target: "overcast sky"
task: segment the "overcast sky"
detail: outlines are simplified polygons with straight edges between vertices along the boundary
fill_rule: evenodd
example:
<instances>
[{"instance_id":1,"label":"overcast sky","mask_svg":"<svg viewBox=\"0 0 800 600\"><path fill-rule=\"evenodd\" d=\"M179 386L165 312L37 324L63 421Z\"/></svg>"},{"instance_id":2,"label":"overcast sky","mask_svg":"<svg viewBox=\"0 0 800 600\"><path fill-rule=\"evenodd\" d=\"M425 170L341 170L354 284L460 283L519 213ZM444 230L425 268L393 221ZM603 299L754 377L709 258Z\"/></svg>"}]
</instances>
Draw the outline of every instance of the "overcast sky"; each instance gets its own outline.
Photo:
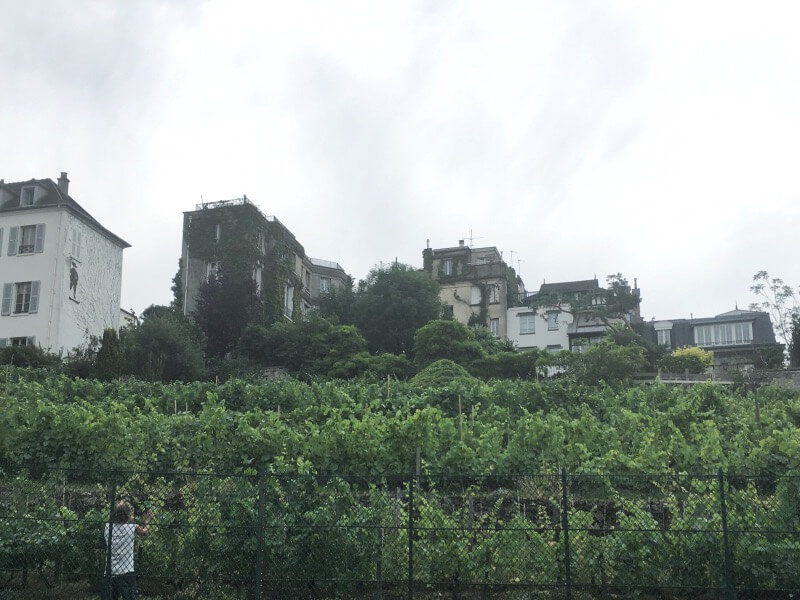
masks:
<instances>
[{"instance_id":1,"label":"overcast sky","mask_svg":"<svg viewBox=\"0 0 800 600\"><path fill-rule=\"evenodd\" d=\"M472 233L474 246L496 246L519 269L530 291L541 283L590 278L620 272L643 289L642 315L649 319L709 316L751 303L751 276L761 269L800 285L800 35L800 2L628 2L346 1L0 0L0 77L5 84L0 104L0 178L16 181L69 174L71 195L105 226L133 245L124 254L122 304L137 310L171 300L170 284L180 253L182 213L200 202L247 196L292 231L310 256L337 261L358 280L376 263L397 260L421 267L423 247L451 247Z\"/></svg>"}]
</instances>

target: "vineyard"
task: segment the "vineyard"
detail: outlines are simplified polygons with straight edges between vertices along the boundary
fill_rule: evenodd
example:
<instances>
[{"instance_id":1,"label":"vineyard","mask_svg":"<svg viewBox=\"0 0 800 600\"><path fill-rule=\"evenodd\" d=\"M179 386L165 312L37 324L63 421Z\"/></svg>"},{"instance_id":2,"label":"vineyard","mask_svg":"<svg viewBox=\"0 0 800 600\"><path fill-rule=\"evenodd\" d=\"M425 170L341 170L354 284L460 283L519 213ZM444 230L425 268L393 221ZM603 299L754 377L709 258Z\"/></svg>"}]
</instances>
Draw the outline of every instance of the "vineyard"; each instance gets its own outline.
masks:
<instances>
[{"instance_id":1,"label":"vineyard","mask_svg":"<svg viewBox=\"0 0 800 600\"><path fill-rule=\"evenodd\" d=\"M96 382L22 369L2 369L0 381L0 584L12 598L94 596L102 582L104 549L101 531L114 498L128 498L139 513L152 507L156 514L153 534L138 545L137 572L146 598L328 597L627 597L633 595L671 597L790 597L800 583L800 393L773 385L745 393L708 384L685 389L658 384L625 388L580 386L571 380L459 380L433 387L395 381L225 383L157 384L135 381Z\"/></svg>"}]
</instances>

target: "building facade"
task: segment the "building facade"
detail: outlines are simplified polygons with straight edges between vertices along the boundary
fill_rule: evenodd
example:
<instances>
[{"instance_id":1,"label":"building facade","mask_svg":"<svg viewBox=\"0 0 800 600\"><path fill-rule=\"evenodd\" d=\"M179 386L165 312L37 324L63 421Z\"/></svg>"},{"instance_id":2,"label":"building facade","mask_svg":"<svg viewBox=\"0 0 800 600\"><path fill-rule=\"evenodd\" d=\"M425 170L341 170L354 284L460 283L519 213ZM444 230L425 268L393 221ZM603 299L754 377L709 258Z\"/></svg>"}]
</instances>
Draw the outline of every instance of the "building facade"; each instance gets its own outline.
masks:
<instances>
[{"instance_id":1,"label":"building facade","mask_svg":"<svg viewBox=\"0 0 800 600\"><path fill-rule=\"evenodd\" d=\"M505 339L508 334L507 310L525 296L524 283L504 261L496 247L470 248L461 239L458 246L438 249L426 248L423 252L423 267L440 284L440 298L452 315L453 319L469 325L477 324L487 326L495 337Z\"/></svg>"},{"instance_id":2,"label":"building facade","mask_svg":"<svg viewBox=\"0 0 800 600\"><path fill-rule=\"evenodd\" d=\"M595 279L553 283L543 283L538 291L525 299L521 306L509 308L507 318L509 330L508 338L520 349L538 348L557 352L563 350L582 352L590 345L602 341L613 324L633 324L641 321L639 309L640 291L635 282L633 290L627 287L618 291L627 296L626 310L618 314L606 304L616 300L607 290L599 286L599 280Z\"/></svg>"},{"instance_id":3,"label":"building facade","mask_svg":"<svg viewBox=\"0 0 800 600\"><path fill-rule=\"evenodd\" d=\"M246 196L239 199L198 204L195 209L184 213L182 250L181 260L184 314L194 313L201 284L213 273L223 269L251 275L258 292L269 308L276 307L285 319L292 320L315 306L320 296L334 289L350 284L350 279L338 263L307 256L304 248L290 231L276 217L264 215Z\"/></svg>"},{"instance_id":4,"label":"building facade","mask_svg":"<svg viewBox=\"0 0 800 600\"><path fill-rule=\"evenodd\" d=\"M737 309L707 318L656 320L649 323L654 342L670 350L688 346L697 346L714 353L714 371L721 374L756 367L764 367L773 366L777 359L782 357L783 345L777 343L769 314L761 311L741 310Z\"/></svg>"},{"instance_id":5,"label":"building facade","mask_svg":"<svg viewBox=\"0 0 800 600\"><path fill-rule=\"evenodd\" d=\"M54 352L67 352L88 342L92 336L101 336L104 329L119 327L123 251L129 244L105 228L75 201L68 193L69 183L66 173L62 173L57 183L48 178L8 184L0 180L0 285L2 289L2 304L0 308L0 346L17 345L35 345Z\"/></svg>"}]
</instances>

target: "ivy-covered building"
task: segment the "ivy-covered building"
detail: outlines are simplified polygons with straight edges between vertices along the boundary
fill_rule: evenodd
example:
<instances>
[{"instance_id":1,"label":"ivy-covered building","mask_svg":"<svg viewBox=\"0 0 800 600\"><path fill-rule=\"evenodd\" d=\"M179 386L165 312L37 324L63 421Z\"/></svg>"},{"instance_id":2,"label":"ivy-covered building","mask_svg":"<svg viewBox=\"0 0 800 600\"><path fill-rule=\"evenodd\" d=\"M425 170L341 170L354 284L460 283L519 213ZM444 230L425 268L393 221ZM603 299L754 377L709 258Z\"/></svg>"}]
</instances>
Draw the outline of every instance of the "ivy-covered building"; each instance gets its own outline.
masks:
<instances>
[{"instance_id":1,"label":"ivy-covered building","mask_svg":"<svg viewBox=\"0 0 800 600\"><path fill-rule=\"evenodd\" d=\"M518 304L526 295L523 280L503 260L501 254L496 247L472 248L459 239L459 246L438 249L426 248L423 252L423 267L440 284L440 298L451 312L454 319L470 325L477 324L488 326L496 337L506 339L508 334L507 321L507 309Z\"/></svg>"},{"instance_id":2,"label":"ivy-covered building","mask_svg":"<svg viewBox=\"0 0 800 600\"><path fill-rule=\"evenodd\" d=\"M194 311L200 285L214 272L220 270L249 274L253 279L264 303L267 319L273 321L282 317L291 320L315 306L320 296L336 287L350 285L349 277L337 262L311 258L289 229L273 216L264 215L245 195L243 198L198 204L193 211L184 212L181 264L181 278L184 314L190 314Z\"/></svg>"}]
</instances>

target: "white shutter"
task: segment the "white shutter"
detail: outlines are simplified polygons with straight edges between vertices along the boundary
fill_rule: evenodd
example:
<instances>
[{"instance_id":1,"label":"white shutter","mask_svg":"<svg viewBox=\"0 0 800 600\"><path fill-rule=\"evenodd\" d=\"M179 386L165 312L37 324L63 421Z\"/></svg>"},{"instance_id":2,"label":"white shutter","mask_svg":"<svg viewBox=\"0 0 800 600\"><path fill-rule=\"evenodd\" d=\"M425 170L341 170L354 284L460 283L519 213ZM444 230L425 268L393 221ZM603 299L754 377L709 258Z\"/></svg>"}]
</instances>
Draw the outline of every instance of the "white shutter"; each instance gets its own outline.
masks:
<instances>
[{"instance_id":1,"label":"white shutter","mask_svg":"<svg viewBox=\"0 0 800 600\"><path fill-rule=\"evenodd\" d=\"M18 239L19 227L15 226L9 228L9 238L7 254L9 256L17 254L18 244Z\"/></svg>"},{"instance_id":2,"label":"white shutter","mask_svg":"<svg viewBox=\"0 0 800 600\"><path fill-rule=\"evenodd\" d=\"M43 252L44 242L45 228L45 224L37 224L35 231L35 243L34 252L39 253Z\"/></svg>"},{"instance_id":3,"label":"white shutter","mask_svg":"<svg viewBox=\"0 0 800 600\"><path fill-rule=\"evenodd\" d=\"M29 308L29 313L34 313L38 312L40 289L40 281L33 281L31 284L31 294Z\"/></svg>"},{"instance_id":4,"label":"white shutter","mask_svg":"<svg viewBox=\"0 0 800 600\"><path fill-rule=\"evenodd\" d=\"M0 315L11 315L11 310L12 300L13 284L9 283L3 284L2 306L0 311Z\"/></svg>"}]
</instances>

